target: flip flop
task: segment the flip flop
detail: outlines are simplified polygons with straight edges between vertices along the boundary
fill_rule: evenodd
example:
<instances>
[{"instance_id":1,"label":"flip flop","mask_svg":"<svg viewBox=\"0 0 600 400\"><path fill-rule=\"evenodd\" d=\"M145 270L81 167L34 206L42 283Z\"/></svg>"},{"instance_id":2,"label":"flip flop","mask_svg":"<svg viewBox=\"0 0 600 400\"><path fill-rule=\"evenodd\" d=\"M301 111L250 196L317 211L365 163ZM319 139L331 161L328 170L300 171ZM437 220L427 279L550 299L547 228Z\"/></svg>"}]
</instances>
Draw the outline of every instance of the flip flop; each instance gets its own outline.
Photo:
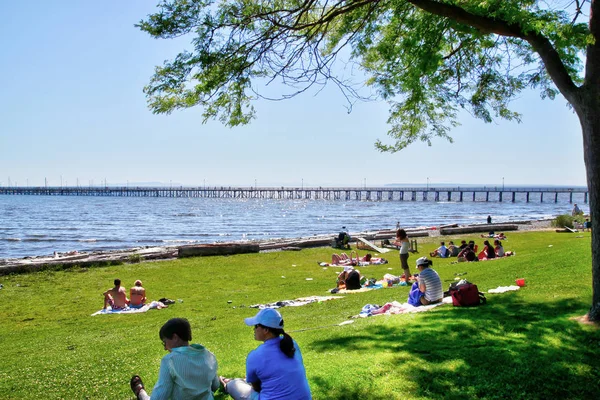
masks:
<instances>
[{"instance_id":1,"label":"flip flop","mask_svg":"<svg viewBox=\"0 0 600 400\"><path fill-rule=\"evenodd\" d=\"M141 379L138 375L135 375L131 378L130 382L130 386L132 390L136 396L139 394L140 390L145 389Z\"/></svg>"}]
</instances>

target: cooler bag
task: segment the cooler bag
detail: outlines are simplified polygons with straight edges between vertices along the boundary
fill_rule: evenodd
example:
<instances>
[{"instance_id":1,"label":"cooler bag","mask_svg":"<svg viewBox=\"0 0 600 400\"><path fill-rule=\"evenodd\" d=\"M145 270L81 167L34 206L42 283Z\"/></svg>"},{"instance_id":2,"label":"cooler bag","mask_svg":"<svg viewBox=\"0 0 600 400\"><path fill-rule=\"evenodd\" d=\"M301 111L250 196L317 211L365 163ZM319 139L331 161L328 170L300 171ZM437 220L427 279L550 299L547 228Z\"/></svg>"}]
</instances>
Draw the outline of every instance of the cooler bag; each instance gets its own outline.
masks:
<instances>
[{"instance_id":1,"label":"cooler bag","mask_svg":"<svg viewBox=\"0 0 600 400\"><path fill-rule=\"evenodd\" d=\"M486 300L485 295L478 291L478 287L474 284L468 283L456 287L455 289L451 290L451 295L454 306L462 306L466 307L471 306L476 306L481 304L485 304Z\"/></svg>"}]
</instances>

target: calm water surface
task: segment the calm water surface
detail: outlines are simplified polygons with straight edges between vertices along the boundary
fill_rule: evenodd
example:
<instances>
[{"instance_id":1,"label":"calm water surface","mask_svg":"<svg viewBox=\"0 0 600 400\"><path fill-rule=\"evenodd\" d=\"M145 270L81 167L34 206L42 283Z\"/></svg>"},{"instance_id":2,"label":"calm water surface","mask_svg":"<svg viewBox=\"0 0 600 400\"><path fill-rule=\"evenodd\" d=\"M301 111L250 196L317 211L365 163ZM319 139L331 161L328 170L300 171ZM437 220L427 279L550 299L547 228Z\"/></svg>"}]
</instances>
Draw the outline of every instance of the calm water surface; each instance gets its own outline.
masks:
<instances>
[{"instance_id":1,"label":"calm water surface","mask_svg":"<svg viewBox=\"0 0 600 400\"><path fill-rule=\"evenodd\" d=\"M5 258L52 254L53 252L107 250L143 246L161 246L229 241L303 237L338 232L343 225L353 232L393 228L399 220L403 227L434 226L452 223L483 223L489 213L495 222L549 218L572 210L568 195L559 195L559 203L549 202L540 203L539 198L527 204L524 194L518 193L516 202L485 202L485 193L474 201L457 202L387 201L377 202L363 201L231 199L199 198L142 198L108 197L32 196L0 196L0 258ZM583 195L575 195L574 199L585 212L589 212L588 204L583 204Z\"/></svg>"}]
</instances>

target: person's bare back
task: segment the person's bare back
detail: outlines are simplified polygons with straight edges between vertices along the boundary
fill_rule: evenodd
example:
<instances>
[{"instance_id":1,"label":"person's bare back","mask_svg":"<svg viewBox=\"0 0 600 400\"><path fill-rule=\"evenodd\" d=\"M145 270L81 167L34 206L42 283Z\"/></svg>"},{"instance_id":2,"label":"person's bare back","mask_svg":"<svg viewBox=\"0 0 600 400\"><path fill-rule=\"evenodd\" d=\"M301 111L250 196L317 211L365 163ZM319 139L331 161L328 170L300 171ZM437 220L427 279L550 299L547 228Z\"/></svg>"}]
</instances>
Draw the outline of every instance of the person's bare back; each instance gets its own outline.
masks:
<instances>
[{"instance_id":1,"label":"person's bare back","mask_svg":"<svg viewBox=\"0 0 600 400\"><path fill-rule=\"evenodd\" d=\"M140 280L136 280L135 285L130 290L130 305L133 307L139 307L143 305L146 301L146 293L145 289L142 285L142 283Z\"/></svg>"},{"instance_id":2,"label":"person's bare back","mask_svg":"<svg viewBox=\"0 0 600 400\"><path fill-rule=\"evenodd\" d=\"M113 288L109 289L103 293L104 299L104 309L106 309L107 305L110 305L112 309L121 309L126 307L130 302L126 295L126 290L120 286L121 282L119 279L115 279L114 283L115 285Z\"/></svg>"}]
</instances>

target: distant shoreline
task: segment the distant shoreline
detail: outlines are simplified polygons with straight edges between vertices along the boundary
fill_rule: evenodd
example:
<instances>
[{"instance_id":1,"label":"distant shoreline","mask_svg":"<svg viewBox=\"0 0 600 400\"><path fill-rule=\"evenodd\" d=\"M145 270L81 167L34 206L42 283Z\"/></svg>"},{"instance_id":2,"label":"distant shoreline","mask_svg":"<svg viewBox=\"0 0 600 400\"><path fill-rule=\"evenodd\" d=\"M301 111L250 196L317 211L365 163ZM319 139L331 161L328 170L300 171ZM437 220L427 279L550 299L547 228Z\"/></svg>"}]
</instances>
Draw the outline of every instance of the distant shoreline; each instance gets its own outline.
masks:
<instances>
[{"instance_id":1,"label":"distant shoreline","mask_svg":"<svg viewBox=\"0 0 600 400\"><path fill-rule=\"evenodd\" d=\"M174 259L178 258L179 246L146 246L113 250L103 250L87 252L76 252L56 253L52 255L0 259L0 275L15 272L31 272L53 266L61 265L65 267L78 266L109 265L124 263L135 263L143 261L153 261ZM261 252L282 250L286 248L293 247L299 243L308 243L307 247L321 247L330 246L333 239L338 233L332 233L325 235L316 235L309 237L283 238L260 240L243 240L214 243L235 245L246 244L258 244ZM518 231L546 230L551 229L552 219L513 221L509 224L518 225ZM395 229L382 229L365 232L350 232L351 236L362 237L393 238L395 233ZM425 232L428 237L440 236L440 230L435 227L406 228L410 236L411 232L418 233ZM462 225L462 227L479 227L486 224L475 224L473 225ZM500 226L500 224L491 224L489 229L494 229L494 225ZM198 244L197 246L206 246L211 244Z\"/></svg>"}]
</instances>

